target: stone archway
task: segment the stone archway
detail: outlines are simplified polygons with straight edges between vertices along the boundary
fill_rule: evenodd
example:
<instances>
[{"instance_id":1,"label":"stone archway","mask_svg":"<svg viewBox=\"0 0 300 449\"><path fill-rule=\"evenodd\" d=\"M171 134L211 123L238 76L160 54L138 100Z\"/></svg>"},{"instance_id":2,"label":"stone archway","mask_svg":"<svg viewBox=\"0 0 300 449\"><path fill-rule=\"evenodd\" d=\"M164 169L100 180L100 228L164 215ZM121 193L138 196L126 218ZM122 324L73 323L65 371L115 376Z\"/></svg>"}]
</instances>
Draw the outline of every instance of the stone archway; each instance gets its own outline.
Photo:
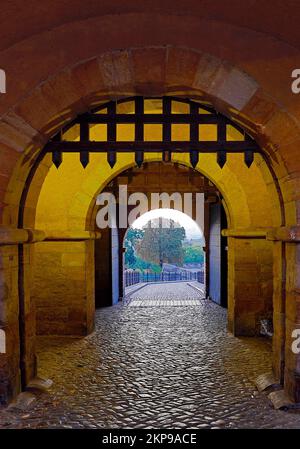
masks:
<instances>
[{"instance_id":1,"label":"stone archway","mask_svg":"<svg viewBox=\"0 0 300 449\"><path fill-rule=\"evenodd\" d=\"M233 276L244 277L245 284L249 261L238 259L238 252L248 251L252 253L252 266L257 267L258 272L249 272L255 276L262 271L260 267L264 265L268 268L264 273L265 279L268 271L270 273L272 256L270 243L265 241L266 231L270 223L270 215L273 224L280 223L280 208L278 199L270 200L269 186L265 184L265 171L262 175L260 166L264 164L254 165L251 172L247 172L247 168L243 166L243 161L233 161L222 170L217 164L213 155L201 159L199 169L218 185L227 200L227 208L232 229L230 237L232 252L237 254L232 265L232 285L237 288L231 292L233 301L231 305L231 330L237 334L245 334L255 332L258 297L251 296L250 301L246 307L239 302L245 292ZM126 156L118 158L118 164L107 171L106 155L95 160L88 167L85 179L78 169L81 166L77 155L73 157L68 156L58 171L52 166L39 199L36 227L45 229L49 224L49 206L53 203L58 210L52 210L50 216L52 220L52 232L48 230L48 239L62 240L84 240L84 233L86 229L95 230L91 224L95 222L91 208L95 203L95 196L101 184L100 190L120 172L126 168L134 165L134 158ZM63 191L66 178L73 181L78 178L80 184L72 193L72 187L67 196L68 202L71 206L66 215L64 211L66 204L58 202L53 195L49 197L49 192L54 192L52 186L57 185L57 191ZM269 287L262 293L258 293L257 286L255 295L260 294L266 304L270 303L272 292ZM62 235L57 225L63 223L72 223L73 229L68 229L69 233ZM190 166L186 155L176 155L177 162ZM152 155L144 160L149 161L160 160L159 155ZM253 184L261 194L253 197ZM248 305L252 315L247 324ZM261 253L268 251L265 260L261 260ZM267 205L275 201L274 208L266 209ZM69 231L74 231L74 226L77 226L77 235ZM238 315L241 323L236 326ZM243 181L241 186L240 176Z\"/></svg>"},{"instance_id":2,"label":"stone archway","mask_svg":"<svg viewBox=\"0 0 300 449\"><path fill-rule=\"evenodd\" d=\"M209 223L208 217L210 204L221 203L219 193L215 186L206 178L187 164L172 162L164 163L160 160L151 160L140 167L133 166L116 174L115 176L99 193L105 192L114 195L119 202L119 189L126 189L127 197L138 192L146 196L149 207L155 207L151 202L151 194L163 194L163 199L157 207L176 209L176 203L173 203L172 194L180 195L181 199L179 206L179 210L184 213L185 194L190 194L193 202L193 208L190 212L194 220L196 219L196 193L204 195L203 205L198 212L198 223L203 233L203 239L208 245ZM95 258L96 281L95 285L96 307L112 304L111 278L114 270L108 270L103 261L110 261L110 245L111 229L101 229L101 239L95 242L96 253ZM124 294L123 276L124 266L124 243L125 237L131 226L128 222L126 227L119 228L117 234L119 249L119 256L115 264L117 268L119 281L119 293L118 297L122 298ZM96 218L99 208L94 200L90 205L87 215L87 226L97 229ZM206 285L209 281L209 275L208 264L209 260L208 253L206 253ZM135 205L127 205L128 214L134 209ZM191 216L188 210L187 215Z\"/></svg>"},{"instance_id":3,"label":"stone archway","mask_svg":"<svg viewBox=\"0 0 300 449\"><path fill-rule=\"evenodd\" d=\"M296 225L297 200L291 192L296 191L298 179L288 175L295 163L293 148L296 144L298 136L297 124L266 94L252 78L226 62L199 51L169 46L112 51L67 68L40 86L16 106L15 110L6 115L2 122L2 133L3 151L10 157L7 163L9 186L4 191L3 225L16 228L19 202L30 166L49 136L53 135L62 122L85 110L88 105L113 97L119 97L137 92L146 95L174 93L211 102L219 111L234 119L249 131L265 151L278 184L271 183L267 186L273 194L280 187L283 194L284 208L286 220L282 220L276 226ZM25 272L24 283L29 275L29 250L27 243L43 237L30 231L3 229L3 257L9 261L3 269L4 284L6 288L5 305L9 300L14 306L11 314L6 312L3 320L7 331L7 349L18 345L18 324L16 312L18 308L18 293L15 289L18 271L14 268L18 257L17 243L23 246L24 256L23 261ZM278 331L274 339L275 366L276 374L282 376L284 337L284 298L282 292L286 290L284 273L280 273L285 263L284 247L287 246L288 267L292 273L296 269L297 239L293 230L285 228L273 232L268 235L275 241L276 261L277 272L282 274L275 289L274 304L274 321ZM29 199L25 209L26 223L33 223L36 205L43 180L49 169L48 163L41 166L37 176L32 184ZM8 352L5 356L5 370L11 373L6 378L3 397L11 396L19 389L17 360ZM285 377L286 387L292 397L298 399L298 387L296 378L292 375L295 358L289 357ZM290 309L287 321L288 329L286 351L290 351L290 329L296 323L295 310ZM27 355L28 373L34 373L34 342ZM228 234L232 239L252 237L245 228L243 232L233 230ZM28 295L26 315L33 318L28 291L23 291ZM289 300L295 296L293 280L289 279L288 289L291 293ZM25 151L21 158L16 158L16 151ZM286 123L285 132L281 131L280 122ZM39 113L32 114L35 104ZM260 164L261 171L266 172L265 166ZM49 104L49 93L53 97ZM34 341L34 335L30 335L30 340ZM228 91L233 93L228 98ZM261 237L260 230L257 236Z\"/></svg>"}]
</instances>

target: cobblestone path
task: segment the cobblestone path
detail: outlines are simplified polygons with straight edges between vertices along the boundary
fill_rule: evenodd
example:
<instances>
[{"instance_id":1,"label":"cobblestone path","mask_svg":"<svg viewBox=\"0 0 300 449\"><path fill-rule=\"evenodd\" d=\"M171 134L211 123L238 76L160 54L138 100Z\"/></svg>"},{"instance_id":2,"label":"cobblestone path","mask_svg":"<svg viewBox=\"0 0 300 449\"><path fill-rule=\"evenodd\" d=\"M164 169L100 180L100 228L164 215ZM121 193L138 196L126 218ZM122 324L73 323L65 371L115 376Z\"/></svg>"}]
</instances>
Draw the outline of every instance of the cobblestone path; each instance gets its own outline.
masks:
<instances>
[{"instance_id":1,"label":"cobblestone path","mask_svg":"<svg viewBox=\"0 0 300 449\"><path fill-rule=\"evenodd\" d=\"M131 294L130 299L129 306L134 307L151 307L188 306L195 306L200 305L205 296L204 291L201 291L200 288L195 289L187 282L176 282L172 283L157 283L149 284L137 291ZM203 284L197 284L201 287Z\"/></svg>"},{"instance_id":2,"label":"cobblestone path","mask_svg":"<svg viewBox=\"0 0 300 449\"><path fill-rule=\"evenodd\" d=\"M253 381L257 376L270 370L270 345L265 339L235 338L226 332L226 310L204 299L200 305L192 307L128 307L120 305L99 310L96 317L96 331L87 338L75 339L43 337L39 339L39 357L40 375L51 378L54 382L50 392L42 394L26 411L4 410L0 412L0 427L5 428L102 428L240 428L300 427L300 415L295 412L276 411L271 408L266 394L256 392Z\"/></svg>"}]
</instances>

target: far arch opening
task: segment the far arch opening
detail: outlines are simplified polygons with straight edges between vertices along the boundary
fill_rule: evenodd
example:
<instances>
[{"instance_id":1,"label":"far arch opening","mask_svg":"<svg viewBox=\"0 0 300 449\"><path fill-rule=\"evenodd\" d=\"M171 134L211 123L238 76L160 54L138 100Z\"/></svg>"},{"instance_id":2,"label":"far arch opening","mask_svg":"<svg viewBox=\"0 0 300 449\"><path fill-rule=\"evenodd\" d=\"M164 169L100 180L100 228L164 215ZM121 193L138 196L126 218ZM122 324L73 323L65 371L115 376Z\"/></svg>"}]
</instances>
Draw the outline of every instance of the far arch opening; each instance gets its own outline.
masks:
<instances>
[{"instance_id":1,"label":"far arch opening","mask_svg":"<svg viewBox=\"0 0 300 449\"><path fill-rule=\"evenodd\" d=\"M105 188L104 192L114 196L118 206L119 202L118 195L125 185L128 199L132 193L137 201L136 195L139 191L145 198L149 207L136 221L144 220L153 208L159 198L158 216L164 207L171 208L174 214L179 210L178 214L184 215L184 206L190 211L190 220L200 227L203 235L201 243L201 253L203 248L204 258L202 270L190 267L195 272L200 271L199 276L205 296L224 307L227 307L227 239L221 235L221 230L227 228L227 222L223 197L213 183L200 173L184 164L174 163L162 163L158 161L144 163L141 169L133 167L118 174ZM125 290L129 283L138 282L142 283L155 280L159 281L161 274L157 273L152 275L145 269L141 275L135 274L128 275L128 279L124 278L124 240L131 227L129 222L125 228L111 229L101 229L102 238L95 242L95 285L96 307L108 306L117 303L127 297ZM180 271L176 269L171 270L165 266L165 273L174 271L172 274L165 274L165 280L176 278L175 271ZM128 205L129 218L134 209L135 205ZM190 277L187 273L188 267L181 266L182 272L186 272L185 277ZM108 272L103 262L109 260L110 268ZM176 203L177 193L182 200L179 201L180 207ZM187 200L185 204L185 194L187 199L192 201L190 208ZM98 209L91 215L95 217Z\"/></svg>"},{"instance_id":2,"label":"far arch opening","mask_svg":"<svg viewBox=\"0 0 300 449\"><path fill-rule=\"evenodd\" d=\"M171 305L178 305L182 306L196 304L198 300L205 299L205 253L203 249L205 245L205 239L202 228L187 214L177 209L161 208L151 210L136 218L127 230L123 240L123 288L125 300L134 305L149 306L149 304L158 306ZM170 283L176 283L182 289L182 293L173 294L173 298L166 299L153 296L153 292L148 288L148 296L143 297L141 304L132 298L135 292L146 286L158 285L162 296ZM204 215L204 207L202 213Z\"/></svg>"}]
</instances>

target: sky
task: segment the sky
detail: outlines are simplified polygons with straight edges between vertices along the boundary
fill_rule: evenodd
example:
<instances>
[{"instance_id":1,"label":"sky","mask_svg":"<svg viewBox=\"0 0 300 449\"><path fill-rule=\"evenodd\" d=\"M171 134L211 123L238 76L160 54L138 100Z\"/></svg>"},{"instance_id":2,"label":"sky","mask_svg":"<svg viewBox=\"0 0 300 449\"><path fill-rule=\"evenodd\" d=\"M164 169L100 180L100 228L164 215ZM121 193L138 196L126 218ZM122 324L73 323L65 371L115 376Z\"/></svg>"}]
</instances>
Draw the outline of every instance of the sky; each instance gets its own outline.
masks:
<instances>
[{"instance_id":1,"label":"sky","mask_svg":"<svg viewBox=\"0 0 300 449\"><path fill-rule=\"evenodd\" d=\"M160 208L162 209L157 209L147 212L140 217L136 219L132 225L132 227L140 229L147 224L150 220L159 218L160 217L173 220L178 223L185 228L186 234L187 239L196 239L203 238L203 233L194 220L187 215L182 212L172 209L168 209Z\"/></svg>"}]
</instances>

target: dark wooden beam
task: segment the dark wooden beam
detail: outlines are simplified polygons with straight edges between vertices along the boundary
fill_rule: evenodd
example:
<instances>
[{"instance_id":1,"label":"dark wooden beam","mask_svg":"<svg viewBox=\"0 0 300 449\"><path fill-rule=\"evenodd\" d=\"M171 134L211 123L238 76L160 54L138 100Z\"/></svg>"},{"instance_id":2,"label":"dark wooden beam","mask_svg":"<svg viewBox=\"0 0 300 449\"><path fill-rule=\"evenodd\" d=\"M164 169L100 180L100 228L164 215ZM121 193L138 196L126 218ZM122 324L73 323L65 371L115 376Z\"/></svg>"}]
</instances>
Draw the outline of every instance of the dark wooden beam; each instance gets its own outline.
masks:
<instances>
[{"instance_id":1,"label":"dark wooden beam","mask_svg":"<svg viewBox=\"0 0 300 449\"><path fill-rule=\"evenodd\" d=\"M140 121L135 124L135 141L139 142L144 140L144 124ZM143 97L136 97L135 102L135 114L142 116L144 112L144 101ZM144 154L143 147L139 148L141 149L136 150L135 155L135 161L139 169L142 165L144 160Z\"/></svg>"},{"instance_id":2,"label":"dark wooden beam","mask_svg":"<svg viewBox=\"0 0 300 449\"><path fill-rule=\"evenodd\" d=\"M163 122L163 141L165 145L163 149L163 153L162 158L164 162L170 162L172 157L172 154L170 150L171 134L171 126L172 122L167 120ZM172 105L171 100L169 97L163 97L163 116L166 117L171 117L171 109Z\"/></svg>"},{"instance_id":3,"label":"dark wooden beam","mask_svg":"<svg viewBox=\"0 0 300 449\"><path fill-rule=\"evenodd\" d=\"M45 147L45 152L55 152L55 151L79 153L82 151L88 151L98 153L114 150L118 152L134 152L142 149L146 152L157 152L166 150L171 148L172 152L189 152L192 150L197 150L203 153L214 153L220 151L225 151L229 153L241 153L245 151L252 151L262 153L262 151L258 145L253 141L249 142L243 141L202 141L198 142L180 141L164 142L152 141L120 142L108 142L92 141L88 142L68 141L63 141L59 142L55 141L50 141Z\"/></svg>"},{"instance_id":4,"label":"dark wooden beam","mask_svg":"<svg viewBox=\"0 0 300 449\"><path fill-rule=\"evenodd\" d=\"M218 142L224 142L224 144L222 148L218 149L217 154L217 162L218 164L222 169L225 164L227 159L227 150L228 152L227 145L227 121L225 117L220 115L219 119L217 135L218 133Z\"/></svg>"},{"instance_id":5,"label":"dark wooden beam","mask_svg":"<svg viewBox=\"0 0 300 449\"><path fill-rule=\"evenodd\" d=\"M190 141L193 142L198 142L199 140L199 125L198 121L194 120L190 125ZM197 165L199 161L199 151L196 149L194 149L190 151L190 163L194 169ZM190 106L190 112L193 116L197 114L198 112L199 106L195 103L191 103Z\"/></svg>"},{"instance_id":6,"label":"dark wooden beam","mask_svg":"<svg viewBox=\"0 0 300 449\"><path fill-rule=\"evenodd\" d=\"M198 124L218 124L219 119L217 115L209 114L170 114L172 113L164 114L124 114L109 115L107 114L97 114L87 113L78 117L73 124L86 122L92 124L133 124L137 123L150 124L162 124L166 123L173 124L189 124L194 122ZM231 124L230 120L228 118L228 124Z\"/></svg>"},{"instance_id":7,"label":"dark wooden beam","mask_svg":"<svg viewBox=\"0 0 300 449\"><path fill-rule=\"evenodd\" d=\"M89 142L89 123L87 122L84 122L80 123L80 142ZM87 151L81 151L80 154L80 162L85 169L89 162L89 152Z\"/></svg>"},{"instance_id":8,"label":"dark wooden beam","mask_svg":"<svg viewBox=\"0 0 300 449\"><path fill-rule=\"evenodd\" d=\"M107 133L107 140L110 145L110 148L107 153L107 160L111 168L113 168L117 160L117 156L115 148L115 146L117 135L116 123L115 122L111 122L108 126ZM109 114L113 116L116 114L116 103L111 101L108 105L108 114Z\"/></svg>"}]
</instances>

